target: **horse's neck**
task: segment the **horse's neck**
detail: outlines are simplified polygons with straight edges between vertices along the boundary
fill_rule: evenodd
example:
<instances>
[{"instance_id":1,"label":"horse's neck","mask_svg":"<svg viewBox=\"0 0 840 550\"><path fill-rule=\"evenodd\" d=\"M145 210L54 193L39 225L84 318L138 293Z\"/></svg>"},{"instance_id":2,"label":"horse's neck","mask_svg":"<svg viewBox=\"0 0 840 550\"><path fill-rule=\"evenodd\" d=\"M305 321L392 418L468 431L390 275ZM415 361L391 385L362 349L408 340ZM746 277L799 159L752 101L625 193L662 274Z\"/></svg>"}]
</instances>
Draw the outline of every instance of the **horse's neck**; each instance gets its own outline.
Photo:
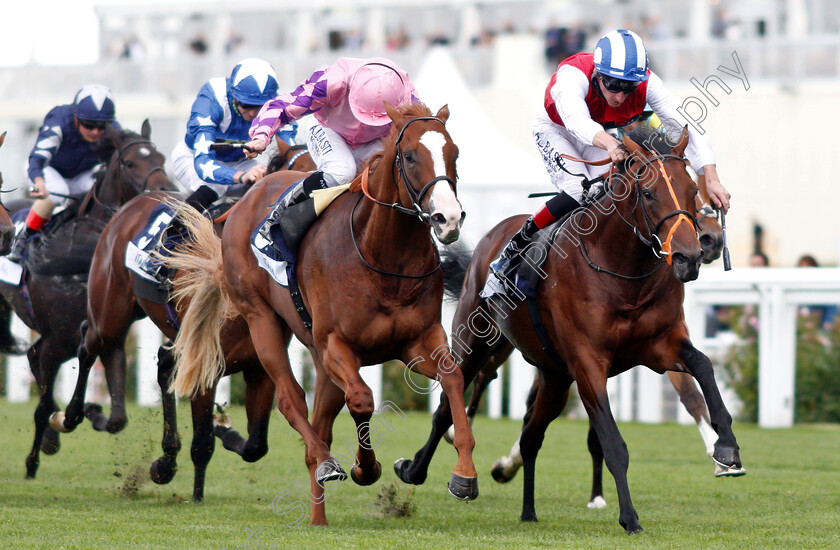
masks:
<instances>
[{"instance_id":1,"label":"horse's neck","mask_svg":"<svg viewBox=\"0 0 840 550\"><path fill-rule=\"evenodd\" d=\"M110 217L126 200L121 196L122 188L117 184L118 172L115 166L119 163L113 160L107 169L107 172L101 181L95 183L83 201L81 214L91 217L98 217L103 218Z\"/></svg>"}]
</instances>

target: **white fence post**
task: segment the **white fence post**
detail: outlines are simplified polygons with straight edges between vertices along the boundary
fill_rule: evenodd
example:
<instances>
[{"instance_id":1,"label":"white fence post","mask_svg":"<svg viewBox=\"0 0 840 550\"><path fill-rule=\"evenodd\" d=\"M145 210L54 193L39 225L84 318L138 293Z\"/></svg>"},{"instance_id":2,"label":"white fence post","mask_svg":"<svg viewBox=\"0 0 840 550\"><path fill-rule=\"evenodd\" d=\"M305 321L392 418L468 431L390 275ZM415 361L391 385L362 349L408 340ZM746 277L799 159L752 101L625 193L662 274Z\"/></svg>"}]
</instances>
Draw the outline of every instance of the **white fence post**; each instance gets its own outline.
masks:
<instances>
[{"instance_id":1,"label":"white fence post","mask_svg":"<svg viewBox=\"0 0 840 550\"><path fill-rule=\"evenodd\" d=\"M137 367L136 380L137 404L144 406L155 406L161 404L161 393L157 378L158 366L158 351L163 341L163 336L158 327L149 319L145 318L135 323L134 329L137 345L136 355Z\"/></svg>"},{"instance_id":2,"label":"white fence post","mask_svg":"<svg viewBox=\"0 0 840 550\"><path fill-rule=\"evenodd\" d=\"M30 396L30 382L32 376L27 355L23 354L18 356L8 355L6 359L6 397L9 402L25 402L29 400ZM29 343L31 338L31 330L15 315L12 316L11 332L17 338Z\"/></svg>"},{"instance_id":3,"label":"white fence post","mask_svg":"<svg viewBox=\"0 0 840 550\"><path fill-rule=\"evenodd\" d=\"M526 401L536 373L536 368L526 362L518 350L514 350L508 361L510 369L509 386L509 417L513 419L520 419L524 418L527 408Z\"/></svg>"}]
</instances>

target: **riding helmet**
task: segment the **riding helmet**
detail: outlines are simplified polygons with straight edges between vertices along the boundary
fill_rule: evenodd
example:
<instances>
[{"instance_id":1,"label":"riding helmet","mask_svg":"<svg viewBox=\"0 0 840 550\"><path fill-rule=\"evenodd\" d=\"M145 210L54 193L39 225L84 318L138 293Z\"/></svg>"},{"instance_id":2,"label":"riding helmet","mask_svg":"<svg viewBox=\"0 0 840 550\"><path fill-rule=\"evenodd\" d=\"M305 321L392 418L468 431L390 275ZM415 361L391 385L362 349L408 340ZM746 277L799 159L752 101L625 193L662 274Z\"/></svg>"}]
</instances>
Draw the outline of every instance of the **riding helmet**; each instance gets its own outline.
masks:
<instances>
[{"instance_id":1,"label":"riding helmet","mask_svg":"<svg viewBox=\"0 0 840 550\"><path fill-rule=\"evenodd\" d=\"M261 105L276 97L278 88L278 82L275 70L268 62L255 58L247 58L238 63L232 71L230 79L230 92L233 98L246 105Z\"/></svg>"},{"instance_id":2,"label":"riding helmet","mask_svg":"<svg viewBox=\"0 0 840 550\"><path fill-rule=\"evenodd\" d=\"M637 82L642 82L648 80L648 60L645 47L640 37L633 32L625 29L617 29L609 32L598 40L594 53L595 70L599 73L614 78Z\"/></svg>"},{"instance_id":3,"label":"riding helmet","mask_svg":"<svg viewBox=\"0 0 840 550\"><path fill-rule=\"evenodd\" d=\"M109 88L99 84L88 84L79 90L74 98L73 107L73 113L76 118L84 120L110 122L114 120L115 116L115 105L112 93Z\"/></svg>"}]
</instances>

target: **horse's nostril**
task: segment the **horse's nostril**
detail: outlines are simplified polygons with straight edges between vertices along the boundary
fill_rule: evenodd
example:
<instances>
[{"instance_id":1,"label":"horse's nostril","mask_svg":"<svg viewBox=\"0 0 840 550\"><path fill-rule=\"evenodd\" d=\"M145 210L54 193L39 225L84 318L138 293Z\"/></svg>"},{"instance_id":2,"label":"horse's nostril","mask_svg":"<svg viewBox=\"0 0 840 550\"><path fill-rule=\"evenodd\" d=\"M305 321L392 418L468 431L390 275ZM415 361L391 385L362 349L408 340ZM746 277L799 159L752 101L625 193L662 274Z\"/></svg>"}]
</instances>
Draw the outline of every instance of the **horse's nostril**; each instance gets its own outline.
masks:
<instances>
[{"instance_id":1,"label":"horse's nostril","mask_svg":"<svg viewBox=\"0 0 840 550\"><path fill-rule=\"evenodd\" d=\"M459 224L463 224L464 221L466 216L466 212L464 211L461 212L460 220Z\"/></svg>"},{"instance_id":2,"label":"horse's nostril","mask_svg":"<svg viewBox=\"0 0 840 550\"><path fill-rule=\"evenodd\" d=\"M443 214L439 213L436 213L431 216L431 220L436 224L441 225L445 224L446 220L446 218Z\"/></svg>"}]
</instances>

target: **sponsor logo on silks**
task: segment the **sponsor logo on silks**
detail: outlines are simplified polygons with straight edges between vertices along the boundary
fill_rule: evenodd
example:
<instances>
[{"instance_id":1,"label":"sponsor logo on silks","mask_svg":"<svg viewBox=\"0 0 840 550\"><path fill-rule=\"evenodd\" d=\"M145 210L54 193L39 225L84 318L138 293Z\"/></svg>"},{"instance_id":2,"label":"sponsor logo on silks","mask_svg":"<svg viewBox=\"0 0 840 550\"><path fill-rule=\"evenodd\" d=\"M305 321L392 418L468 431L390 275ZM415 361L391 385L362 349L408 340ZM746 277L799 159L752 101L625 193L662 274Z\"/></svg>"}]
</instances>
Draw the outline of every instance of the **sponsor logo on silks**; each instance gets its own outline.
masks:
<instances>
[{"instance_id":1,"label":"sponsor logo on silks","mask_svg":"<svg viewBox=\"0 0 840 550\"><path fill-rule=\"evenodd\" d=\"M310 148L310 153L316 156L321 156L332 151L333 149L328 137L324 131L323 127L317 125L310 128L310 132L311 138L308 144Z\"/></svg>"}]
</instances>

